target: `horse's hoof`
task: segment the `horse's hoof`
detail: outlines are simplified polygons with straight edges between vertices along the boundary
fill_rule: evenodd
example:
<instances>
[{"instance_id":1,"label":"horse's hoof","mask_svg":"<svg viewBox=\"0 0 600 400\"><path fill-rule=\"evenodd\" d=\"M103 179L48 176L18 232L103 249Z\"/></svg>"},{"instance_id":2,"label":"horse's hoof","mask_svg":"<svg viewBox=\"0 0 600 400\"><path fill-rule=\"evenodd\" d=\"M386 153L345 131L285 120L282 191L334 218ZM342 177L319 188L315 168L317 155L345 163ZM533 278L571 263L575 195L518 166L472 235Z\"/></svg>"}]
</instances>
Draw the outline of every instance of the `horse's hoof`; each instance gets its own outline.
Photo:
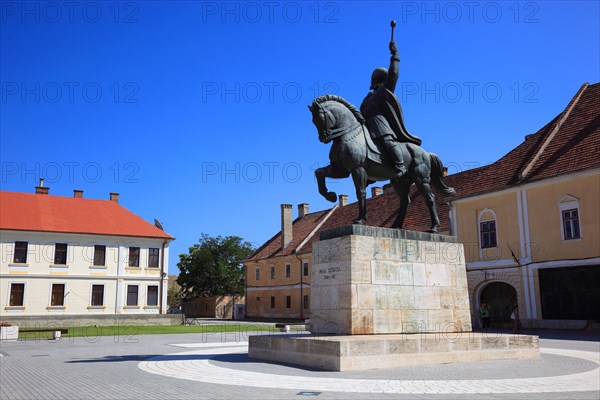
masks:
<instances>
[{"instance_id":1,"label":"horse's hoof","mask_svg":"<svg viewBox=\"0 0 600 400\"><path fill-rule=\"evenodd\" d=\"M435 227L430 229L426 232L431 233L438 233L438 229L439 228Z\"/></svg>"},{"instance_id":2,"label":"horse's hoof","mask_svg":"<svg viewBox=\"0 0 600 400\"><path fill-rule=\"evenodd\" d=\"M360 225L364 225L365 221L364 219L358 219L353 221L353 224Z\"/></svg>"},{"instance_id":3,"label":"horse's hoof","mask_svg":"<svg viewBox=\"0 0 600 400\"><path fill-rule=\"evenodd\" d=\"M326 199L331 202L336 202L337 200L337 194L334 192L328 192L325 196Z\"/></svg>"}]
</instances>

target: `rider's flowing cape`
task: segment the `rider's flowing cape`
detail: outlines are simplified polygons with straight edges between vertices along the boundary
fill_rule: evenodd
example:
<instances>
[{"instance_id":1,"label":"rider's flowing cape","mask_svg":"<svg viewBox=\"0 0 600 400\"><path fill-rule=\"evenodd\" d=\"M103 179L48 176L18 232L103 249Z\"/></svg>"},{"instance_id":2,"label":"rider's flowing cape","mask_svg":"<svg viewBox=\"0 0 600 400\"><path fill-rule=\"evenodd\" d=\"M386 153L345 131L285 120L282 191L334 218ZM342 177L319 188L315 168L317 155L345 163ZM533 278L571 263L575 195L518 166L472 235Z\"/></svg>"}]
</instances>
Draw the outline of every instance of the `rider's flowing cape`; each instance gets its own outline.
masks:
<instances>
[{"instance_id":1,"label":"rider's flowing cape","mask_svg":"<svg viewBox=\"0 0 600 400\"><path fill-rule=\"evenodd\" d=\"M394 93L384 87L385 91L385 99L386 106L384 109L384 116L388 122L391 128L400 142L406 142L415 144L420 146L422 144L422 140L418 137L410 134L405 126L403 118L402 109Z\"/></svg>"}]
</instances>

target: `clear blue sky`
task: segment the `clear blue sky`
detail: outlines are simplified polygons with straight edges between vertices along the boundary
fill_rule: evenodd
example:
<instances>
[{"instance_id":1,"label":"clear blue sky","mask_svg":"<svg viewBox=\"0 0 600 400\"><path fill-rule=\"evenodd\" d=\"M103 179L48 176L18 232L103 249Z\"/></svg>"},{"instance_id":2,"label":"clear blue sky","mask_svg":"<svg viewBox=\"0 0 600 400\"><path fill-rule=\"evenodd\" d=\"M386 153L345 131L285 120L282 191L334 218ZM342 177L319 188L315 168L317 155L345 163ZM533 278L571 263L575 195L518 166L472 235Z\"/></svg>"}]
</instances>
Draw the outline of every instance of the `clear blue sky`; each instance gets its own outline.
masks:
<instances>
[{"instance_id":1,"label":"clear blue sky","mask_svg":"<svg viewBox=\"0 0 600 400\"><path fill-rule=\"evenodd\" d=\"M42 174L53 195L72 196L72 189L83 189L85 197L108 199L108 192L120 192L122 205L151 222L156 217L177 240L171 244L170 273L177 273L178 254L185 252L204 232L213 235L238 235L258 246L280 229L280 203L310 203L311 212L331 207L317 192L312 170L328 163L328 147L319 142L307 107L318 94L337 93L358 106L368 91L371 70L389 63L390 19L398 20L395 35L401 58L398 92L409 131L423 138L423 147L438 154L452 173L493 162L560 113L582 84L599 82L600 12L598 1L484 2L369 2L347 1L301 2L142 1L50 2L1 1L0 70L1 190L32 192ZM329 184L339 193L346 193L355 201L350 180Z\"/></svg>"}]
</instances>

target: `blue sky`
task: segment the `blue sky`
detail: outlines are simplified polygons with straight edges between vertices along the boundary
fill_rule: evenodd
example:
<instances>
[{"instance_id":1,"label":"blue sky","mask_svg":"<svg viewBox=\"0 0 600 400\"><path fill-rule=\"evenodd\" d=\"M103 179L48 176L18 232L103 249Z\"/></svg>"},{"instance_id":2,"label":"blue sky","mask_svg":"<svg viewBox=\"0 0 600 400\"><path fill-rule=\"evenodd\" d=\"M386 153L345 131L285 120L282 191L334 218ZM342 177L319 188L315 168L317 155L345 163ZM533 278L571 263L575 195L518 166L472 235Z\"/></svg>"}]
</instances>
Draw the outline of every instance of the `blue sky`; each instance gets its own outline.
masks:
<instances>
[{"instance_id":1,"label":"blue sky","mask_svg":"<svg viewBox=\"0 0 600 400\"><path fill-rule=\"evenodd\" d=\"M367 93L372 69L389 64L390 19L398 20L395 35L401 59L398 92L409 131L423 139L423 147L438 154L453 173L495 161L560 113L582 84L599 82L600 12L598 1L484 2L371 2L349 1L297 2L145 1L31 2L1 1L0 56L0 148L2 190L33 192L41 175L54 195L72 196L72 189L84 189L84 197L108 199L108 192L119 192L121 204L147 220L159 219L176 240L171 246L170 273L177 273L178 254L186 251L204 233L212 235L238 235L258 246L280 229L280 203L309 203L311 212L332 206L318 194L313 174L314 168L328 164L328 147L319 142L307 107L318 94L337 93L358 106ZM356 201L350 180L331 182L330 187Z\"/></svg>"}]
</instances>

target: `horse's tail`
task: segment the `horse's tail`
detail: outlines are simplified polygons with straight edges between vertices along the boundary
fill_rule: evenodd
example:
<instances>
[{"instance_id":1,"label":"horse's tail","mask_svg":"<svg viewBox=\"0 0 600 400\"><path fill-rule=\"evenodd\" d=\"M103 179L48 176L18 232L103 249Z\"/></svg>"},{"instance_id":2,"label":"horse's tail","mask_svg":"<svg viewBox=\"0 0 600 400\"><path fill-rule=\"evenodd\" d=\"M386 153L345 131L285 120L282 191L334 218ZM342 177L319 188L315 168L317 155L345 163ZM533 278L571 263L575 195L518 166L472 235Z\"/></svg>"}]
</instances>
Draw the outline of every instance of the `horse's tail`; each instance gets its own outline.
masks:
<instances>
[{"instance_id":1,"label":"horse's tail","mask_svg":"<svg viewBox=\"0 0 600 400\"><path fill-rule=\"evenodd\" d=\"M453 188L446 186L443 180L444 172L444 168L442 162L437 155L433 153L429 153L430 158L431 162L431 177L433 186L441 192L447 195L452 195L457 194Z\"/></svg>"}]
</instances>

